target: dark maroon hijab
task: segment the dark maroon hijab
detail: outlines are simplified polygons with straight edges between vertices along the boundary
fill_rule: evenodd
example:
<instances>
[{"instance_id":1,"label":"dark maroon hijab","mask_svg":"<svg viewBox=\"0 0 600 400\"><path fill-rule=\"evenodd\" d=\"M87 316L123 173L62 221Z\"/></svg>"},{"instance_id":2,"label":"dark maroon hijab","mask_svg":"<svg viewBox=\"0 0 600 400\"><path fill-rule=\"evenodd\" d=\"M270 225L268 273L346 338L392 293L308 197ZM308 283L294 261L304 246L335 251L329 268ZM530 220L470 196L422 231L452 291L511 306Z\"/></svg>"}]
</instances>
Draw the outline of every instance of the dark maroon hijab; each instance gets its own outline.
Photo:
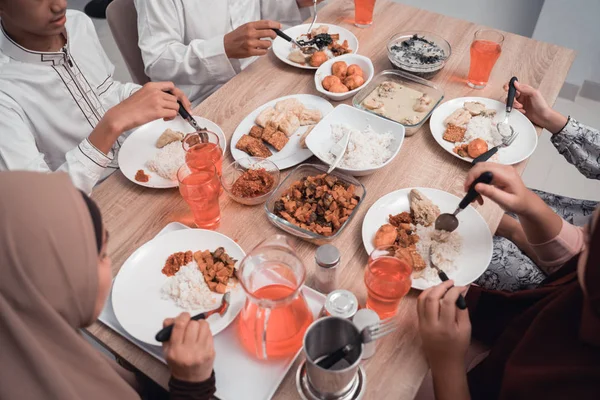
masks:
<instances>
[{"instance_id":1,"label":"dark maroon hijab","mask_svg":"<svg viewBox=\"0 0 600 400\"><path fill-rule=\"evenodd\" d=\"M467 296L473 329L473 338L491 347L491 352L486 359L469 372L468 379L472 399L533 400L571 399L575 400L600 399L600 222L596 222L596 229L591 235L588 258L584 277L585 295L577 279L577 255L536 289L510 293L471 287Z\"/></svg>"}]
</instances>

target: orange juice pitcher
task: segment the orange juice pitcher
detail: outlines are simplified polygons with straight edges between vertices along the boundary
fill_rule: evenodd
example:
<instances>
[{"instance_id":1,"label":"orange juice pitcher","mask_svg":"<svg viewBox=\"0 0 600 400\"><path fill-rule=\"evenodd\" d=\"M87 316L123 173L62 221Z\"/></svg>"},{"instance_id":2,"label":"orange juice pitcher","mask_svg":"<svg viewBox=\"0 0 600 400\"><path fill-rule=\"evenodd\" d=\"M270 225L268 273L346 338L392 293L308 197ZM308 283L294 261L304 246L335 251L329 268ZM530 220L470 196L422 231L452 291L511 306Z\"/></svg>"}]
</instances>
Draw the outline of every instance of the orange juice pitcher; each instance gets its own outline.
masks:
<instances>
[{"instance_id":1,"label":"orange juice pitcher","mask_svg":"<svg viewBox=\"0 0 600 400\"><path fill-rule=\"evenodd\" d=\"M298 257L290 240L282 235L275 235L261 243L242 260L238 276L241 284L247 296L246 303L241 312L238 324L238 332L244 348L260 360L292 356L301 348L304 333L314 319L301 290L306 276L306 271L302 262Z\"/></svg>"}]
</instances>

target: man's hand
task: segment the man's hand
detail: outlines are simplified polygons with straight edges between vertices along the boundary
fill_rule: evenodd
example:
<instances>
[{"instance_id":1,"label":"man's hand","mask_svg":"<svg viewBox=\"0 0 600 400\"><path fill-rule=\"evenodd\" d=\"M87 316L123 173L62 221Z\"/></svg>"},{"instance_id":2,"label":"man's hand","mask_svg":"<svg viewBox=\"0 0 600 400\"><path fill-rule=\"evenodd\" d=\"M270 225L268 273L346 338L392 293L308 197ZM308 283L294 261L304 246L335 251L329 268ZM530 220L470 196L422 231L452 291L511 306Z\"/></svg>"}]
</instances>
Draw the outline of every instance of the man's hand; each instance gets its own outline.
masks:
<instances>
[{"instance_id":1,"label":"man's hand","mask_svg":"<svg viewBox=\"0 0 600 400\"><path fill-rule=\"evenodd\" d=\"M253 56L261 56L266 54L271 45L271 41L260 39L267 38L276 39L276 34L272 29L281 29L281 23L267 20L262 20L245 24L230 32L224 36L224 42L225 52L228 58L237 59L247 58Z\"/></svg>"}]
</instances>

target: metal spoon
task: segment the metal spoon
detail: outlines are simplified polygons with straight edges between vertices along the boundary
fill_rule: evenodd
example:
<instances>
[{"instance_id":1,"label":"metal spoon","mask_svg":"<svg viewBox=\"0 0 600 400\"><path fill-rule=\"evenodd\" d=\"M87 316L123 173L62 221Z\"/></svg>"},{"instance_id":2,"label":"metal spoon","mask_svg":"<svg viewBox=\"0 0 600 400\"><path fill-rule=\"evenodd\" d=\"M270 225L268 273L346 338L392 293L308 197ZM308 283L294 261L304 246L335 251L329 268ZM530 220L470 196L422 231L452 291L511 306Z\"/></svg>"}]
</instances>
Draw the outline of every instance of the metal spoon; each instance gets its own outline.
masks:
<instances>
[{"instance_id":1,"label":"metal spoon","mask_svg":"<svg viewBox=\"0 0 600 400\"><path fill-rule=\"evenodd\" d=\"M334 155L335 161L331 164L329 170L326 172L329 174L338 166L342 159L345 153L348 146L350 139L351 133L349 130L342 138L342 139L334 144L331 148L329 152Z\"/></svg>"},{"instance_id":2,"label":"metal spoon","mask_svg":"<svg viewBox=\"0 0 600 400\"><path fill-rule=\"evenodd\" d=\"M510 114L513 108L513 105L516 93L516 89L514 83L519 80L513 76L509 83L509 87L506 105L506 109L504 119L503 121L497 124L497 128L502 137L508 137L513 136L515 132L512 126L508 123Z\"/></svg>"},{"instance_id":3,"label":"metal spoon","mask_svg":"<svg viewBox=\"0 0 600 400\"><path fill-rule=\"evenodd\" d=\"M314 0L313 2L313 6L314 14L313 20L310 26L309 27L307 34L311 34L310 33L317 19L317 4L318 0Z\"/></svg>"},{"instance_id":4,"label":"metal spoon","mask_svg":"<svg viewBox=\"0 0 600 400\"><path fill-rule=\"evenodd\" d=\"M479 194L475 189L475 186L480 183L490 184L493 179L493 174L490 172L484 172L472 183L467 193L461 201L457 209L452 214L446 213L440 214L435 221L435 229L450 232L452 232L457 229L459 222L456 216L472 202L476 199Z\"/></svg>"},{"instance_id":5,"label":"metal spoon","mask_svg":"<svg viewBox=\"0 0 600 400\"><path fill-rule=\"evenodd\" d=\"M311 46L301 46L298 42L282 31L278 29L272 29L277 35L278 36L287 41L298 47L302 53L306 55L310 55L319 50L315 47Z\"/></svg>"}]
</instances>

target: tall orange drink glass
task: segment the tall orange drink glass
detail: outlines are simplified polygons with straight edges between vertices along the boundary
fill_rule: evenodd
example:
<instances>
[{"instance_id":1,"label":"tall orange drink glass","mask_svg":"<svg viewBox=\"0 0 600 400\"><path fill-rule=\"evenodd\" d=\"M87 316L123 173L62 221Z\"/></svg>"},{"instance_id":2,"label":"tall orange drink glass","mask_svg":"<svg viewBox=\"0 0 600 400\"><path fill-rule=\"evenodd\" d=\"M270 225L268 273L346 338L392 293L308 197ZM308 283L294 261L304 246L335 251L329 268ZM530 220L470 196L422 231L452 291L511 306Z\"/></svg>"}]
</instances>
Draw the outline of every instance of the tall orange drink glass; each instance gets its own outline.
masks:
<instances>
[{"instance_id":1,"label":"tall orange drink glass","mask_svg":"<svg viewBox=\"0 0 600 400\"><path fill-rule=\"evenodd\" d=\"M193 213L195 222L198 228L209 229L216 229L219 225L220 219L219 194L221 187L216 168L213 164L206 166L202 169L197 168L192 170L186 163L179 168L177 175L179 183L179 191Z\"/></svg>"},{"instance_id":2,"label":"tall orange drink glass","mask_svg":"<svg viewBox=\"0 0 600 400\"><path fill-rule=\"evenodd\" d=\"M467 82L470 87L477 89L482 89L486 86L493 68L501 53L504 36L499 32L491 30L480 30L475 33L470 50L470 67Z\"/></svg>"},{"instance_id":3,"label":"tall orange drink glass","mask_svg":"<svg viewBox=\"0 0 600 400\"><path fill-rule=\"evenodd\" d=\"M205 132L208 138L208 142L204 143L200 142L199 137L197 133L188 134L184 140L184 148L186 151L186 163L191 170L202 169L213 164L216 166L218 175L220 178L222 174L223 151L220 145L219 137L213 132L206 130Z\"/></svg>"},{"instance_id":4,"label":"tall orange drink glass","mask_svg":"<svg viewBox=\"0 0 600 400\"><path fill-rule=\"evenodd\" d=\"M406 262L395 257L396 246L385 246L377 248L371 253L365 273L365 282L367 289L367 302L366 307L375 311L381 319L390 317L396 314L401 299L407 294L411 287L411 280L412 268Z\"/></svg>"},{"instance_id":5,"label":"tall orange drink glass","mask_svg":"<svg viewBox=\"0 0 600 400\"><path fill-rule=\"evenodd\" d=\"M373 21L373 13L376 0L355 0L355 25L359 27L363 28L367 27L371 25Z\"/></svg>"}]
</instances>

